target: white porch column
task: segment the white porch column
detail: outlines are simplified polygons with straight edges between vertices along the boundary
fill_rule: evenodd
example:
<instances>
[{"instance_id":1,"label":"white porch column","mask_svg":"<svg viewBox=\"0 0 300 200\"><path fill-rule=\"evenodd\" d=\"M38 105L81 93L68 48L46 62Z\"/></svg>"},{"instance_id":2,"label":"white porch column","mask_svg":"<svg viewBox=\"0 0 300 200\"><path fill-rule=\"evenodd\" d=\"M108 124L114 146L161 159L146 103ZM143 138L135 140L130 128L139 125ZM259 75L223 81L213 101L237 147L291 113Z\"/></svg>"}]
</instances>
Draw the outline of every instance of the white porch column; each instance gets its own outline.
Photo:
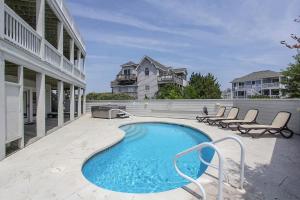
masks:
<instances>
[{"instance_id":1,"label":"white porch column","mask_svg":"<svg viewBox=\"0 0 300 200\"><path fill-rule=\"evenodd\" d=\"M87 113L86 112L86 89L84 89L83 96L83 114Z\"/></svg>"},{"instance_id":2,"label":"white porch column","mask_svg":"<svg viewBox=\"0 0 300 200\"><path fill-rule=\"evenodd\" d=\"M61 59L61 63L60 66L62 69L63 65L63 23L59 21L57 25L58 26L57 31L58 38L57 36L58 42L57 40L58 52L62 55Z\"/></svg>"},{"instance_id":3,"label":"white porch column","mask_svg":"<svg viewBox=\"0 0 300 200\"><path fill-rule=\"evenodd\" d=\"M20 107L19 114L19 135L23 136L22 137L18 142L19 149L24 147L24 118L23 101L24 101L23 97L24 83L24 79L23 66L19 66L18 69L18 83L20 84L19 99L19 109Z\"/></svg>"},{"instance_id":4,"label":"white porch column","mask_svg":"<svg viewBox=\"0 0 300 200\"><path fill-rule=\"evenodd\" d=\"M4 38L4 22L3 24L4 21L3 17L4 15L4 0L0 0L0 14L1 18L3 21L3 23L1 20L0 26L0 38Z\"/></svg>"},{"instance_id":5,"label":"white porch column","mask_svg":"<svg viewBox=\"0 0 300 200\"><path fill-rule=\"evenodd\" d=\"M6 107L5 100L6 102L5 87L5 63L4 59L3 54L4 53L0 52L0 160L4 159L6 154L5 139L6 141Z\"/></svg>"},{"instance_id":6,"label":"white porch column","mask_svg":"<svg viewBox=\"0 0 300 200\"><path fill-rule=\"evenodd\" d=\"M45 108L45 74L43 73L37 73L36 76L36 101L37 105L36 122L37 137L41 137L45 136L46 132L46 126L45 119L46 115Z\"/></svg>"},{"instance_id":7,"label":"white porch column","mask_svg":"<svg viewBox=\"0 0 300 200\"><path fill-rule=\"evenodd\" d=\"M41 46L40 55L42 59L44 59L44 55L45 37L45 0L36 0L36 30L38 34L42 37Z\"/></svg>"},{"instance_id":8,"label":"white porch column","mask_svg":"<svg viewBox=\"0 0 300 200\"><path fill-rule=\"evenodd\" d=\"M75 102L74 87L74 86L72 83L70 86L70 121L74 120L74 116Z\"/></svg>"},{"instance_id":9,"label":"white porch column","mask_svg":"<svg viewBox=\"0 0 300 200\"><path fill-rule=\"evenodd\" d=\"M77 65L78 69L82 70L81 69L81 50L78 50L77 53L77 61L78 59Z\"/></svg>"},{"instance_id":10,"label":"white porch column","mask_svg":"<svg viewBox=\"0 0 300 200\"><path fill-rule=\"evenodd\" d=\"M74 66L74 39L70 39L70 61Z\"/></svg>"},{"instance_id":11,"label":"white porch column","mask_svg":"<svg viewBox=\"0 0 300 200\"><path fill-rule=\"evenodd\" d=\"M81 97L82 99L81 94L82 96L81 92L81 89L82 88L78 87L78 117L82 116L81 115Z\"/></svg>"},{"instance_id":12,"label":"white porch column","mask_svg":"<svg viewBox=\"0 0 300 200\"><path fill-rule=\"evenodd\" d=\"M64 107L63 103L64 95L64 86L63 81L58 81L57 83L57 87L58 103L58 125L59 127L63 126L64 120Z\"/></svg>"}]
</instances>

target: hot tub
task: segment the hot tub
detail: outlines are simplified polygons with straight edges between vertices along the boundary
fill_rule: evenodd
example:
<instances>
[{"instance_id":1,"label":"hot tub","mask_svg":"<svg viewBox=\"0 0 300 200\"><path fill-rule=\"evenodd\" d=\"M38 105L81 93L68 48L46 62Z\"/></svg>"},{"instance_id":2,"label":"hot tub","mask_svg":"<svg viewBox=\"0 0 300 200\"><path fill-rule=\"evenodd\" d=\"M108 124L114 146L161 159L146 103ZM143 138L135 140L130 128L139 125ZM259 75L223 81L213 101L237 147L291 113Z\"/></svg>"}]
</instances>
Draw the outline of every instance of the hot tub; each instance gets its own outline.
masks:
<instances>
[{"instance_id":1,"label":"hot tub","mask_svg":"<svg viewBox=\"0 0 300 200\"><path fill-rule=\"evenodd\" d=\"M92 117L95 118L100 118L109 119L109 110L114 109L120 109L125 111L126 110L126 106L112 105L104 105L100 106L92 106L91 109ZM111 118L117 118L120 111L118 110L112 110L111 113Z\"/></svg>"}]
</instances>

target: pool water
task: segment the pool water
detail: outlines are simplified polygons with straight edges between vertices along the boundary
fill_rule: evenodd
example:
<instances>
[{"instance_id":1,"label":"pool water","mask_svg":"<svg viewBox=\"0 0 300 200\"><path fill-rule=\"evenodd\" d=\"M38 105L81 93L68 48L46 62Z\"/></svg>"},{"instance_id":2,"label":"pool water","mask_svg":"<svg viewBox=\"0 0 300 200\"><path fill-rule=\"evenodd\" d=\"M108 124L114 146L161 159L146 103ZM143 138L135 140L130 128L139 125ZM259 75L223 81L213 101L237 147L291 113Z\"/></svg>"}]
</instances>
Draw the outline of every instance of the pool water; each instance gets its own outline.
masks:
<instances>
[{"instance_id":1,"label":"pool water","mask_svg":"<svg viewBox=\"0 0 300 200\"><path fill-rule=\"evenodd\" d=\"M134 193L152 193L165 191L181 187L189 183L186 180L180 177L176 172L173 164L173 160L176 154L191 147L200 143L210 141L209 137L195 129L175 124L159 123L137 123L119 127L126 132L125 138L119 143L114 146L91 157L83 166L82 171L84 175L89 181L102 188L119 192ZM193 152L178 160L178 165L181 170L188 175L194 178L199 178L208 167L200 162L197 153ZM214 154L213 149L205 148L202 152L204 160L210 162Z\"/></svg>"}]
</instances>

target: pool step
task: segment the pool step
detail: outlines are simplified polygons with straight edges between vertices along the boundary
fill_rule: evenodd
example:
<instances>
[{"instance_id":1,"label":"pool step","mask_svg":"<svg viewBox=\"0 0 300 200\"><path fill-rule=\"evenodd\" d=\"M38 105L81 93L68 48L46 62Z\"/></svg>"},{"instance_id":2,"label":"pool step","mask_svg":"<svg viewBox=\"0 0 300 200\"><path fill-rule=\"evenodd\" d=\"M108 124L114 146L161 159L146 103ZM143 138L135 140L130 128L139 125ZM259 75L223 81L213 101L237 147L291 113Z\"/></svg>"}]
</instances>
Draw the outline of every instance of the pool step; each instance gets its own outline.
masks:
<instances>
[{"instance_id":1,"label":"pool step","mask_svg":"<svg viewBox=\"0 0 300 200\"><path fill-rule=\"evenodd\" d=\"M124 113L121 112L117 114L117 117L120 118L129 118L129 115L128 115Z\"/></svg>"}]
</instances>

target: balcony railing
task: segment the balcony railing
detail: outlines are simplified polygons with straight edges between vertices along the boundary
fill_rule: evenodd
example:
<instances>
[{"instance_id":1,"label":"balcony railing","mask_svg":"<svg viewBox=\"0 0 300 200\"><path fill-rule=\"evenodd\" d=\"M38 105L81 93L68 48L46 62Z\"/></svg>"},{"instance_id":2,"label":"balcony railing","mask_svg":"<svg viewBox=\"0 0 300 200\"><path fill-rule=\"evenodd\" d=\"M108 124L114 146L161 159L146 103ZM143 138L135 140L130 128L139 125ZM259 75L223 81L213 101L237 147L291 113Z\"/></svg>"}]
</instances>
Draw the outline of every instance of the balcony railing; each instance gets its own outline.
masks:
<instances>
[{"instance_id":1,"label":"balcony railing","mask_svg":"<svg viewBox=\"0 0 300 200\"><path fill-rule=\"evenodd\" d=\"M135 74L130 74L132 75L118 75L117 78L118 81L135 81L137 77Z\"/></svg>"},{"instance_id":2,"label":"balcony railing","mask_svg":"<svg viewBox=\"0 0 300 200\"><path fill-rule=\"evenodd\" d=\"M56 1L60 8L63 12L64 13L67 20L67 21L71 27L72 29L75 33L78 39L82 45L84 49L86 48L85 45L84 41L74 21L71 14L70 13L68 9L65 5L63 0L56 0Z\"/></svg>"},{"instance_id":3,"label":"balcony railing","mask_svg":"<svg viewBox=\"0 0 300 200\"><path fill-rule=\"evenodd\" d=\"M4 22L4 38L12 43L17 46L22 48L28 52L32 53L53 66L61 69L61 61L62 63L62 70L80 80L85 80L85 76L82 71L77 68L66 58L53 46L48 42L44 39L44 46L42 46L42 37L24 20L17 14L8 6L4 3L4 14L3 18L0 16L3 20L1 23ZM41 48L44 48L44 52L41 56ZM83 69L83 60L80 67Z\"/></svg>"},{"instance_id":4,"label":"balcony railing","mask_svg":"<svg viewBox=\"0 0 300 200\"><path fill-rule=\"evenodd\" d=\"M69 72L67 73L72 73L73 67L73 65L67 58L63 57L63 67L64 71Z\"/></svg>"},{"instance_id":5,"label":"balcony railing","mask_svg":"<svg viewBox=\"0 0 300 200\"><path fill-rule=\"evenodd\" d=\"M6 39L23 48L27 50L36 55L40 56L41 41L42 39L30 25L29 25L11 9L6 5L4 5L4 34Z\"/></svg>"},{"instance_id":6,"label":"balcony railing","mask_svg":"<svg viewBox=\"0 0 300 200\"><path fill-rule=\"evenodd\" d=\"M279 82L276 82L272 83L264 83L262 84L262 88L268 88L279 87L280 83Z\"/></svg>"},{"instance_id":7,"label":"balcony railing","mask_svg":"<svg viewBox=\"0 0 300 200\"><path fill-rule=\"evenodd\" d=\"M61 63L62 56L55 47L53 47L50 43L45 40L45 61L46 61L51 64L57 67L60 67L60 63Z\"/></svg>"},{"instance_id":8,"label":"balcony railing","mask_svg":"<svg viewBox=\"0 0 300 200\"><path fill-rule=\"evenodd\" d=\"M77 67L72 68L75 69L73 71L73 75L77 77L80 77L81 72L80 71Z\"/></svg>"},{"instance_id":9,"label":"balcony railing","mask_svg":"<svg viewBox=\"0 0 300 200\"><path fill-rule=\"evenodd\" d=\"M178 76L170 75L166 75L164 76L159 76L158 78L158 82L159 84L168 83L175 83L181 85L183 85L183 79L176 77Z\"/></svg>"}]
</instances>

